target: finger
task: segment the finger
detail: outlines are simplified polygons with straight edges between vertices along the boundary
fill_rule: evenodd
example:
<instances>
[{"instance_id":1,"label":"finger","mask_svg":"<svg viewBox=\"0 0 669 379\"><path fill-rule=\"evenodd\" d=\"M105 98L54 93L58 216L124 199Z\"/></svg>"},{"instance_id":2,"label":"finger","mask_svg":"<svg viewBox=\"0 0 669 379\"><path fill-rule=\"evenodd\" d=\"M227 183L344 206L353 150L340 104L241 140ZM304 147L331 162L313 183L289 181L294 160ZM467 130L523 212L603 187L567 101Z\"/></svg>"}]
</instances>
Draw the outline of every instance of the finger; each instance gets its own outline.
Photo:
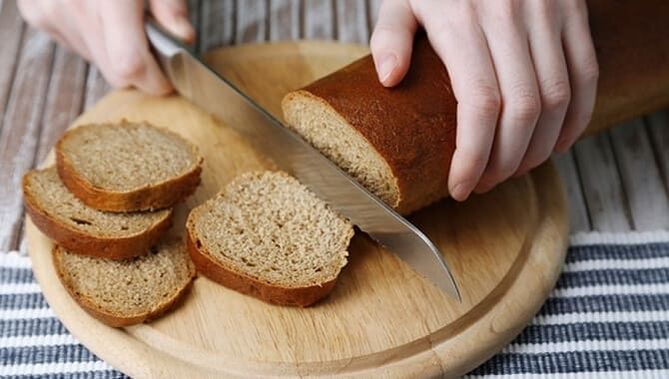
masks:
<instances>
[{"instance_id":1,"label":"finger","mask_svg":"<svg viewBox=\"0 0 669 379\"><path fill-rule=\"evenodd\" d=\"M68 31L62 34L58 31L54 31L50 32L52 36L58 43L74 52L80 56L87 61L91 61L91 54L81 37Z\"/></svg>"},{"instance_id":2,"label":"finger","mask_svg":"<svg viewBox=\"0 0 669 379\"><path fill-rule=\"evenodd\" d=\"M402 80L409 68L411 57L414 36L417 26L417 22L407 0L386 0L381 5L377 22L370 41L370 46L379 80L384 86L391 87L396 85Z\"/></svg>"},{"instance_id":3,"label":"finger","mask_svg":"<svg viewBox=\"0 0 669 379\"><path fill-rule=\"evenodd\" d=\"M535 67L541 102L542 112L530 141L528 148L518 169L515 174L517 176L521 175L544 162L549 158L554 148L564 121L571 95L568 72L561 40L561 25L555 19L554 3L537 1L539 2L528 2L529 8L524 20L532 21L528 23L530 52Z\"/></svg>"},{"instance_id":4,"label":"finger","mask_svg":"<svg viewBox=\"0 0 669 379\"><path fill-rule=\"evenodd\" d=\"M115 77L113 70L113 66L110 62L104 40L104 33L98 4L92 1L81 2L81 7L78 12L73 12L72 15L74 21L72 26L75 33L79 35L86 49L89 53L89 58L98 68L106 80L114 87L122 87L127 85Z\"/></svg>"},{"instance_id":5,"label":"finger","mask_svg":"<svg viewBox=\"0 0 669 379\"><path fill-rule=\"evenodd\" d=\"M572 99L566 115L565 122L557 143L555 151L564 152L573 144L586 128L591 118L596 96L599 71L596 55L591 36L587 16L587 11L584 3L579 1L578 5L582 8L577 12L573 12L575 15L566 19L562 37L572 90Z\"/></svg>"},{"instance_id":6,"label":"finger","mask_svg":"<svg viewBox=\"0 0 669 379\"><path fill-rule=\"evenodd\" d=\"M53 39L57 41L60 45L74 51L86 59L90 60L90 55L87 48L81 37L74 26L75 22L64 22L54 23L53 20L70 21L67 13L63 14L62 7L58 7L53 1L40 2L34 0L30 1L18 1L17 4L26 21L35 27L43 30L50 34Z\"/></svg>"},{"instance_id":7,"label":"finger","mask_svg":"<svg viewBox=\"0 0 669 379\"><path fill-rule=\"evenodd\" d=\"M451 196L455 199L461 201L465 200L476 185L488 162L500 108L500 95L490 54L483 35L473 11L466 2L452 3L447 7L440 1L425 1L420 3L419 14L420 20L426 28L429 39L436 52L445 64L452 83L453 91L458 103L457 110L456 148L451 162L448 185ZM435 8L444 10L436 13ZM452 17L444 17L445 12Z\"/></svg>"},{"instance_id":8,"label":"finger","mask_svg":"<svg viewBox=\"0 0 669 379\"><path fill-rule=\"evenodd\" d=\"M195 37L195 31L188 17L188 8L185 0L150 0L149 4L150 4L151 13L155 16L159 23L169 31L186 42L191 43Z\"/></svg>"},{"instance_id":9,"label":"finger","mask_svg":"<svg viewBox=\"0 0 669 379\"><path fill-rule=\"evenodd\" d=\"M499 83L502 100L502 108L489 163L475 191L479 193L487 191L502 181L510 177L517 169L525 153L541 112L541 106L534 65L530 56L528 38L517 11L513 7L514 2L494 2L500 6L487 8L483 17L482 26L487 39Z\"/></svg>"},{"instance_id":10,"label":"finger","mask_svg":"<svg viewBox=\"0 0 669 379\"><path fill-rule=\"evenodd\" d=\"M101 6L105 45L109 62L113 64L113 75L117 81L129 85L133 85L145 92L158 95L168 94L171 90L171 86L164 76L153 56L150 52L143 27L143 13L142 2L131 0L118 0L113 2L109 1L102 1Z\"/></svg>"}]
</instances>

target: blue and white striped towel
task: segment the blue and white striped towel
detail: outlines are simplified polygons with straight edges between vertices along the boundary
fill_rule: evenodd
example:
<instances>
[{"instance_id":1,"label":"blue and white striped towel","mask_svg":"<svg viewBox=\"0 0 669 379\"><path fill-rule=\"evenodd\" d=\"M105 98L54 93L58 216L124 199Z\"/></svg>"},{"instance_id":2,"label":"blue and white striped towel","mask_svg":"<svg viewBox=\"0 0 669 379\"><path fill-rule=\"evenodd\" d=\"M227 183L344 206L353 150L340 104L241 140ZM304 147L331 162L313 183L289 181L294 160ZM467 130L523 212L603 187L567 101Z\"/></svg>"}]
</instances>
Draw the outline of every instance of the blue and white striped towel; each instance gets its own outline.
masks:
<instances>
[{"instance_id":1,"label":"blue and white striped towel","mask_svg":"<svg viewBox=\"0 0 669 379\"><path fill-rule=\"evenodd\" d=\"M612 235L593 233L573 236L565 268L556 288L530 326L503 351L469 374L469 377L559 378L581 376L591 378L669 378L669 232ZM50 310L33 277L29 260L23 253L0 253L0 377L25 378L39 376L54 378L119 378L123 376L91 353L71 336Z\"/></svg>"}]
</instances>

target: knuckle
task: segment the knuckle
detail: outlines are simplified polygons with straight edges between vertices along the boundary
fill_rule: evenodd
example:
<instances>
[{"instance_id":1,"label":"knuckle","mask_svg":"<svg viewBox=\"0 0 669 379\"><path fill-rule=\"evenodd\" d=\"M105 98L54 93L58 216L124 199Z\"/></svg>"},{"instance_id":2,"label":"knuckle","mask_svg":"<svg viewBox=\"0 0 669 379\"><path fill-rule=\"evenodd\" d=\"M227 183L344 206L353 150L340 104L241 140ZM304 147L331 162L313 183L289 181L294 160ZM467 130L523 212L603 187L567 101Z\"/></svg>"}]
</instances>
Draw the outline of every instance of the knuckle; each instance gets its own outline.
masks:
<instances>
[{"instance_id":1,"label":"knuckle","mask_svg":"<svg viewBox=\"0 0 669 379\"><path fill-rule=\"evenodd\" d=\"M130 79L135 78L139 76L143 73L145 69L145 65L143 59L139 53L128 52L130 53L122 53L117 56L115 64L115 72L117 76L123 79Z\"/></svg>"},{"instance_id":2,"label":"knuckle","mask_svg":"<svg viewBox=\"0 0 669 379\"><path fill-rule=\"evenodd\" d=\"M571 88L567 80L563 79L559 79L555 80L549 80L542 82L541 86L542 98L542 105L548 109L566 109L571 99Z\"/></svg>"},{"instance_id":3,"label":"knuckle","mask_svg":"<svg viewBox=\"0 0 669 379\"><path fill-rule=\"evenodd\" d=\"M584 62L580 64L578 68L579 72L579 76L583 82L589 84L593 84L597 82L599 77L599 65L597 61L596 56L593 54L587 57Z\"/></svg>"},{"instance_id":4,"label":"knuckle","mask_svg":"<svg viewBox=\"0 0 669 379\"><path fill-rule=\"evenodd\" d=\"M454 14L447 14L441 19L445 20L439 24L439 31L443 33L448 33L454 30L459 31L464 31L469 30L478 22L477 19L476 11L469 2L461 2L459 7L455 10Z\"/></svg>"},{"instance_id":5,"label":"knuckle","mask_svg":"<svg viewBox=\"0 0 669 379\"><path fill-rule=\"evenodd\" d=\"M554 15L555 1L551 0L547 0L543 1L540 1L536 3L537 16L541 17L541 19L552 19Z\"/></svg>"},{"instance_id":6,"label":"knuckle","mask_svg":"<svg viewBox=\"0 0 669 379\"><path fill-rule=\"evenodd\" d=\"M482 114L488 117L496 118L501 108L501 97L497 87L489 84L480 83L471 87L468 103Z\"/></svg>"},{"instance_id":7,"label":"knuckle","mask_svg":"<svg viewBox=\"0 0 669 379\"><path fill-rule=\"evenodd\" d=\"M445 13L441 12L432 13L427 18L428 23L427 27L428 33L431 29L436 35L443 35L457 33L467 33L472 29L472 25L475 25L477 17L472 5L467 2L458 2L452 12Z\"/></svg>"},{"instance_id":8,"label":"knuckle","mask_svg":"<svg viewBox=\"0 0 669 379\"><path fill-rule=\"evenodd\" d=\"M526 91L522 91L517 95L512 97L511 101L508 103L506 111L508 112L511 119L515 122L522 124L534 124L537 120L541 111L541 105L537 95Z\"/></svg>"},{"instance_id":9,"label":"knuckle","mask_svg":"<svg viewBox=\"0 0 669 379\"><path fill-rule=\"evenodd\" d=\"M507 20L514 20L518 18L522 10L522 0L497 0L489 2L484 1L476 2L477 11L481 13L486 18L495 19L498 21Z\"/></svg>"},{"instance_id":10,"label":"knuckle","mask_svg":"<svg viewBox=\"0 0 669 379\"><path fill-rule=\"evenodd\" d=\"M452 19L454 21L459 21L468 23L476 18L476 10L475 5L470 2L459 2L458 5L460 5L456 8L458 15Z\"/></svg>"},{"instance_id":11,"label":"knuckle","mask_svg":"<svg viewBox=\"0 0 669 379\"><path fill-rule=\"evenodd\" d=\"M460 30L458 24L460 22L452 19L444 18L437 21L431 21L426 24L426 29L429 35L441 36L446 35L451 33L455 30Z\"/></svg>"},{"instance_id":12,"label":"knuckle","mask_svg":"<svg viewBox=\"0 0 669 379\"><path fill-rule=\"evenodd\" d=\"M500 8L499 9L505 17L515 17L518 13L521 6L519 0L506 0L497 2Z\"/></svg>"},{"instance_id":13,"label":"knuckle","mask_svg":"<svg viewBox=\"0 0 669 379\"><path fill-rule=\"evenodd\" d=\"M565 8L568 11L581 13L588 10L584 0L563 0L562 4Z\"/></svg>"}]
</instances>

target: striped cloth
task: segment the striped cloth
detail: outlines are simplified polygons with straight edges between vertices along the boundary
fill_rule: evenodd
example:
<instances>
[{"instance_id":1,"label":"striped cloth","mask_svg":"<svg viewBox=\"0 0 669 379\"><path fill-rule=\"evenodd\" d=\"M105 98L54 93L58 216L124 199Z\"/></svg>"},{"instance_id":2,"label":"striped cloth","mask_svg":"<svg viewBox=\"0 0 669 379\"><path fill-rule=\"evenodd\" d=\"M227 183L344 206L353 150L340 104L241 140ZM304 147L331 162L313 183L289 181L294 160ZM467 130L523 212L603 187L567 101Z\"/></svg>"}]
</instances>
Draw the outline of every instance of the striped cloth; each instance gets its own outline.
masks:
<instances>
[{"instance_id":1,"label":"striped cloth","mask_svg":"<svg viewBox=\"0 0 669 379\"><path fill-rule=\"evenodd\" d=\"M530 326L500 353L469 374L469 378L538 378L586 377L591 378L669 378L669 232L662 232L609 235L594 233L573 235L566 265L556 288ZM57 319L41 294L32 273L29 259L21 252L0 253L0 377L15 378L41 377L56 378L119 378L124 377L77 342Z\"/></svg>"}]
</instances>

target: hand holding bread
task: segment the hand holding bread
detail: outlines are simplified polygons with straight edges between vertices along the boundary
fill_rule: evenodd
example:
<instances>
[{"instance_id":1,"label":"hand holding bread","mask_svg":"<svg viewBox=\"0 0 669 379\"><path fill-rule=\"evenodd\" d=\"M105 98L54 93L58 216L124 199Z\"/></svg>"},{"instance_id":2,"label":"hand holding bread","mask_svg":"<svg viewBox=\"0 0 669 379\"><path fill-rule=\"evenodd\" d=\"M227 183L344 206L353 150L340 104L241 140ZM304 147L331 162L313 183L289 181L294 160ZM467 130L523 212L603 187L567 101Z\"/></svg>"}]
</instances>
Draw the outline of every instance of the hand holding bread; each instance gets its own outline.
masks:
<instances>
[{"instance_id":1,"label":"hand holding bread","mask_svg":"<svg viewBox=\"0 0 669 379\"><path fill-rule=\"evenodd\" d=\"M415 32L419 25L426 29L429 41L448 71L457 104L457 137L448 179L449 193L457 200L465 200L472 191L485 192L512 175L520 175L544 162L554 150L565 151L573 144L587 126L594 106L598 75L598 65L589 29L587 8L584 0L567 1L405 0L386 0L382 4L376 26L371 39L371 49L379 79L385 86L392 87L399 84L409 69Z\"/></svg>"}]
</instances>

